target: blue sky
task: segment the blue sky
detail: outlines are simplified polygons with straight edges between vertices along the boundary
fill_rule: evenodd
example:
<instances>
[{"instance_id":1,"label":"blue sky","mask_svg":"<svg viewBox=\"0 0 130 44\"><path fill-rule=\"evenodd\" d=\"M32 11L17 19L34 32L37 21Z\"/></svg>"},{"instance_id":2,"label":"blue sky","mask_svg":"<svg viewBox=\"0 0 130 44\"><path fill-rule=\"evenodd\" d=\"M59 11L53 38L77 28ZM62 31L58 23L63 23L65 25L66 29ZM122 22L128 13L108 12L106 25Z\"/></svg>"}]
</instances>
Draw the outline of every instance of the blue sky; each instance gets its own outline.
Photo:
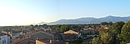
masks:
<instances>
[{"instance_id":1,"label":"blue sky","mask_svg":"<svg viewBox=\"0 0 130 44\"><path fill-rule=\"evenodd\" d=\"M110 15L115 16L122 16L120 17L130 16L130 1L128 0L0 0L0 24L1 26L8 25L26 25L35 23L44 22L53 22L60 19L74 19L84 17L93 17L98 18L108 16Z\"/></svg>"}]
</instances>

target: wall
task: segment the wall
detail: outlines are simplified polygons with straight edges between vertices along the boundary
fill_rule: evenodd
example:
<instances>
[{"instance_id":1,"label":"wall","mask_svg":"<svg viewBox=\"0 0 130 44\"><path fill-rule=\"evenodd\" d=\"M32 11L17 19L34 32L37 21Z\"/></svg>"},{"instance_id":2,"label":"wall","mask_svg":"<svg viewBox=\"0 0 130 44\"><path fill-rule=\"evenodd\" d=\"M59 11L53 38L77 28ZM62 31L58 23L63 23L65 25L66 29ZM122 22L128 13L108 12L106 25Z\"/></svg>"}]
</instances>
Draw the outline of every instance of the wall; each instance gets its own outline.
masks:
<instances>
[{"instance_id":1,"label":"wall","mask_svg":"<svg viewBox=\"0 0 130 44\"><path fill-rule=\"evenodd\" d=\"M9 44L10 42L10 37L9 37L6 35L2 36L0 36L0 44Z\"/></svg>"}]
</instances>

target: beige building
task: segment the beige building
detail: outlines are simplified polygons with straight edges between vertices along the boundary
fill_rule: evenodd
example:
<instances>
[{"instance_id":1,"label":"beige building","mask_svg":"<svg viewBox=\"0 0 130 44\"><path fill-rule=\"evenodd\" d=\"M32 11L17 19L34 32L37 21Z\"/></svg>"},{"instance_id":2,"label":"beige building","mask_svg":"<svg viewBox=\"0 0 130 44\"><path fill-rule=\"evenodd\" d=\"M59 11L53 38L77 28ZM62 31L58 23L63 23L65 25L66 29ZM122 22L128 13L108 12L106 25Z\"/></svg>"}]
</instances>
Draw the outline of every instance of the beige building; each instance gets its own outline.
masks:
<instances>
[{"instance_id":1,"label":"beige building","mask_svg":"<svg viewBox=\"0 0 130 44\"><path fill-rule=\"evenodd\" d=\"M72 30L70 30L63 33L66 34L77 34L79 33Z\"/></svg>"},{"instance_id":2,"label":"beige building","mask_svg":"<svg viewBox=\"0 0 130 44\"><path fill-rule=\"evenodd\" d=\"M75 31L71 30L64 32L62 36L64 37L62 38L66 41L69 41L74 40L79 37L79 33Z\"/></svg>"},{"instance_id":3,"label":"beige building","mask_svg":"<svg viewBox=\"0 0 130 44\"><path fill-rule=\"evenodd\" d=\"M36 44L52 44L52 42L49 43L49 42L38 40L36 40ZM50 39L50 41L51 41L51 40Z\"/></svg>"}]
</instances>

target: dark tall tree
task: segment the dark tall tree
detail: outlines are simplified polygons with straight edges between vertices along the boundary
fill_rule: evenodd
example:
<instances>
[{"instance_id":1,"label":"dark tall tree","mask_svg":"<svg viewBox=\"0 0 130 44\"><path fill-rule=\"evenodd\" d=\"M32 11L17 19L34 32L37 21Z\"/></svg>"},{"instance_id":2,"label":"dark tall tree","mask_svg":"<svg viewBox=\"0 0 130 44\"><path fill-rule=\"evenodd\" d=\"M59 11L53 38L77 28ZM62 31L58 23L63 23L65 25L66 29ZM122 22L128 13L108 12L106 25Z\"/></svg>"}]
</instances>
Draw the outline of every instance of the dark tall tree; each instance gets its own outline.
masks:
<instances>
[{"instance_id":1,"label":"dark tall tree","mask_svg":"<svg viewBox=\"0 0 130 44\"><path fill-rule=\"evenodd\" d=\"M121 30L123 26L125 23L122 21L118 21L120 22L117 22L113 24L111 29L109 31L109 35L112 37L111 42L111 43L115 44L119 44L119 41L115 38L117 38L117 35L121 33Z\"/></svg>"},{"instance_id":2,"label":"dark tall tree","mask_svg":"<svg viewBox=\"0 0 130 44\"><path fill-rule=\"evenodd\" d=\"M108 25L108 22L101 22L100 25Z\"/></svg>"},{"instance_id":3,"label":"dark tall tree","mask_svg":"<svg viewBox=\"0 0 130 44\"><path fill-rule=\"evenodd\" d=\"M30 27L31 27L35 26L31 24Z\"/></svg>"},{"instance_id":4,"label":"dark tall tree","mask_svg":"<svg viewBox=\"0 0 130 44\"><path fill-rule=\"evenodd\" d=\"M122 33L121 32L122 27L124 24L124 22L120 21L115 23L114 23L111 28L107 29L108 30L104 29L100 29L99 34L100 36L96 38L93 39L93 44L97 44L99 41L97 40L100 40L100 43L103 44L119 44L118 41L119 43L118 39L116 39L118 34ZM97 42L96 43L96 41L97 41Z\"/></svg>"},{"instance_id":5,"label":"dark tall tree","mask_svg":"<svg viewBox=\"0 0 130 44\"><path fill-rule=\"evenodd\" d=\"M92 44L102 44L102 43L99 37L95 37L94 39L93 37Z\"/></svg>"},{"instance_id":6,"label":"dark tall tree","mask_svg":"<svg viewBox=\"0 0 130 44\"><path fill-rule=\"evenodd\" d=\"M60 32L68 31L69 29L70 28L66 25L64 25L60 27Z\"/></svg>"},{"instance_id":7,"label":"dark tall tree","mask_svg":"<svg viewBox=\"0 0 130 44\"><path fill-rule=\"evenodd\" d=\"M130 42L130 19L128 22L124 24L121 30L121 34L118 35L119 41L120 39L120 44L125 44Z\"/></svg>"},{"instance_id":8,"label":"dark tall tree","mask_svg":"<svg viewBox=\"0 0 130 44\"><path fill-rule=\"evenodd\" d=\"M110 21L108 24L111 25L114 23Z\"/></svg>"},{"instance_id":9,"label":"dark tall tree","mask_svg":"<svg viewBox=\"0 0 130 44\"><path fill-rule=\"evenodd\" d=\"M31 24L30 26L30 30L34 30L34 25Z\"/></svg>"},{"instance_id":10,"label":"dark tall tree","mask_svg":"<svg viewBox=\"0 0 130 44\"><path fill-rule=\"evenodd\" d=\"M46 24L41 25L45 28L48 28L48 25Z\"/></svg>"}]
</instances>

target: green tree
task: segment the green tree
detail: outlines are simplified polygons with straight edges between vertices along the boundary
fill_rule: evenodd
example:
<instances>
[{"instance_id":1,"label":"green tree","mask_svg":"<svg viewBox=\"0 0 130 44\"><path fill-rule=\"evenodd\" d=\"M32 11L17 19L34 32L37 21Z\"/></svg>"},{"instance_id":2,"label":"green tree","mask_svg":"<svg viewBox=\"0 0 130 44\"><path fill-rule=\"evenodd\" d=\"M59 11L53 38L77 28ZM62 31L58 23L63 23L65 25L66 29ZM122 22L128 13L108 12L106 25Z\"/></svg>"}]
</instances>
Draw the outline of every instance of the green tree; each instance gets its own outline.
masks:
<instances>
[{"instance_id":1,"label":"green tree","mask_svg":"<svg viewBox=\"0 0 130 44\"><path fill-rule=\"evenodd\" d=\"M121 33L121 30L123 26L125 23L122 21L118 21L120 22L117 22L113 24L111 30L110 28L110 33L111 33L116 35Z\"/></svg>"},{"instance_id":2,"label":"green tree","mask_svg":"<svg viewBox=\"0 0 130 44\"><path fill-rule=\"evenodd\" d=\"M119 42L117 38L116 40L118 34L122 33L121 32L122 27L124 24L124 22L120 21L115 23L114 23L111 28L107 29L108 30L104 29L100 29L99 34L100 35L98 39L98 37L93 39L93 44L97 44L99 41L97 40L100 40L100 43L103 44L119 44L116 42ZM97 41L97 42L96 43L96 41Z\"/></svg>"},{"instance_id":3,"label":"green tree","mask_svg":"<svg viewBox=\"0 0 130 44\"><path fill-rule=\"evenodd\" d=\"M121 34L118 35L118 37L120 41L121 44L129 43L130 41L130 19L128 22L124 24L121 30Z\"/></svg>"},{"instance_id":4,"label":"green tree","mask_svg":"<svg viewBox=\"0 0 130 44\"><path fill-rule=\"evenodd\" d=\"M100 25L108 25L108 22L101 22Z\"/></svg>"},{"instance_id":5,"label":"green tree","mask_svg":"<svg viewBox=\"0 0 130 44\"><path fill-rule=\"evenodd\" d=\"M92 44L102 44L102 43L99 37L96 37L92 39Z\"/></svg>"},{"instance_id":6,"label":"green tree","mask_svg":"<svg viewBox=\"0 0 130 44\"><path fill-rule=\"evenodd\" d=\"M125 23L122 21L118 21L120 22L117 22L113 24L111 30L110 28L109 33L112 38L111 43L116 44L120 43L119 42L116 38L117 38L117 35L121 33L121 30L123 26Z\"/></svg>"},{"instance_id":7,"label":"green tree","mask_svg":"<svg viewBox=\"0 0 130 44\"><path fill-rule=\"evenodd\" d=\"M46 24L41 25L45 28L48 28L48 25Z\"/></svg>"},{"instance_id":8,"label":"green tree","mask_svg":"<svg viewBox=\"0 0 130 44\"><path fill-rule=\"evenodd\" d=\"M69 41L70 43L71 44L71 43L78 44L82 44L83 43L83 39L81 38L77 38L77 39Z\"/></svg>"},{"instance_id":9,"label":"green tree","mask_svg":"<svg viewBox=\"0 0 130 44\"><path fill-rule=\"evenodd\" d=\"M101 40L101 44L110 44L110 43L112 39L111 35L107 32L109 31L105 29L101 29L99 33L100 33L100 38L99 39Z\"/></svg>"},{"instance_id":10,"label":"green tree","mask_svg":"<svg viewBox=\"0 0 130 44\"><path fill-rule=\"evenodd\" d=\"M114 23L110 21L108 24L111 25Z\"/></svg>"},{"instance_id":11,"label":"green tree","mask_svg":"<svg viewBox=\"0 0 130 44\"><path fill-rule=\"evenodd\" d=\"M68 31L69 29L70 28L66 25L64 25L60 27L60 32Z\"/></svg>"},{"instance_id":12,"label":"green tree","mask_svg":"<svg viewBox=\"0 0 130 44\"><path fill-rule=\"evenodd\" d=\"M30 27L31 27L35 26L31 24Z\"/></svg>"},{"instance_id":13,"label":"green tree","mask_svg":"<svg viewBox=\"0 0 130 44\"><path fill-rule=\"evenodd\" d=\"M38 27L37 23L35 26L36 27Z\"/></svg>"},{"instance_id":14,"label":"green tree","mask_svg":"<svg viewBox=\"0 0 130 44\"><path fill-rule=\"evenodd\" d=\"M30 26L30 30L34 30L34 25L31 24Z\"/></svg>"}]
</instances>

